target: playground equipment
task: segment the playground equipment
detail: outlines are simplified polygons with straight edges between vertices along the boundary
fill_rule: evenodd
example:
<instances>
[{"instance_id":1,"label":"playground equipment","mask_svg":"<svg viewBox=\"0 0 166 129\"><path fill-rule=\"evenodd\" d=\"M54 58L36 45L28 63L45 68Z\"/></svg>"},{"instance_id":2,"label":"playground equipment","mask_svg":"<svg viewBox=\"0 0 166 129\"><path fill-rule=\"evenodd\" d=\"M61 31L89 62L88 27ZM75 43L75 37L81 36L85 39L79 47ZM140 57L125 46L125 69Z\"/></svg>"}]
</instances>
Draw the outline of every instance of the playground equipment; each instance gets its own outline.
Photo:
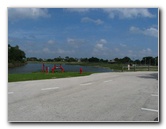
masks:
<instances>
[{"instance_id":1,"label":"playground equipment","mask_svg":"<svg viewBox=\"0 0 166 129\"><path fill-rule=\"evenodd\" d=\"M48 73L48 67L46 65L46 73Z\"/></svg>"},{"instance_id":2,"label":"playground equipment","mask_svg":"<svg viewBox=\"0 0 166 129\"><path fill-rule=\"evenodd\" d=\"M45 66L43 62L42 67L42 72L46 71L45 70Z\"/></svg>"},{"instance_id":3,"label":"playground equipment","mask_svg":"<svg viewBox=\"0 0 166 129\"><path fill-rule=\"evenodd\" d=\"M80 73L81 75L83 71L81 67L80 69Z\"/></svg>"},{"instance_id":4,"label":"playground equipment","mask_svg":"<svg viewBox=\"0 0 166 129\"><path fill-rule=\"evenodd\" d=\"M56 69L60 69L62 73L63 71L64 73L64 69L61 64L58 66L57 67L55 63L51 70L52 72L53 73L54 73ZM43 72L49 73L49 67L47 66L45 66L44 62L42 65L42 72L45 73ZM81 75L83 71L83 70L81 67L79 71L80 73Z\"/></svg>"},{"instance_id":5,"label":"playground equipment","mask_svg":"<svg viewBox=\"0 0 166 129\"><path fill-rule=\"evenodd\" d=\"M54 64L54 65L51 70L52 70L52 73L54 73L56 69L60 69L62 73L63 71L64 73L64 69L60 63L60 66L56 66L56 64ZM49 71L49 67L47 66L45 66L44 62L42 65L42 72L44 72L48 73Z\"/></svg>"}]
</instances>

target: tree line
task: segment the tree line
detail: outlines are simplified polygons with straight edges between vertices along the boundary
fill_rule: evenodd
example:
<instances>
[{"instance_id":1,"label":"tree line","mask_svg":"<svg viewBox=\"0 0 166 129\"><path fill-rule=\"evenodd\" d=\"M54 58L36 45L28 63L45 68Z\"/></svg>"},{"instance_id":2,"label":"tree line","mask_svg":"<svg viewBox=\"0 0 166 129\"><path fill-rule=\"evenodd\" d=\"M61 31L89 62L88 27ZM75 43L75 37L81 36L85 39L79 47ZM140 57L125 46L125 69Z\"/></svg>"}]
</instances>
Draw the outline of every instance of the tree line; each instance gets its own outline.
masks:
<instances>
[{"instance_id":1,"label":"tree line","mask_svg":"<svg viewBox=\"0 0 166 129\"><path fill-rule=\"evenodd\" d=\"M17 62L24 63L27 61L34 61L45 62L43 61L50 62L78 62L101 63L107 63L124 64L131 64L148 65L158 65L158 56L156 57L149 56L145 57L144 56L141 60L137 59L135 60L128 57L127 56L123 58L114 58L113 60L101 59L96 57L84 58L80 58L80 59L67 56L64 58L60 56L52 59L51 58L47 59L38 58L34 57L30 57L26 58L26 56L25 52L20 49L18 45L14 46L14 47L9 44L8 45L8 62L11 63Z\"/></svg>"},{"instance_id":2,"label":"tree line","mask_svg":"<svg viewBox=\"0 0 166 129\"><path fill-rule=\"evenodd\" d=\"M63 58L59 56L59 57L51 59L44 59L33 57L31 57L27 58L27 61L39 61L54 62L108 62L108 60L100 59L96 57L86 58L80 58L80 59L67 56L64 58Z\"/></svg>"},{"instance_id":3,"label":"tree line","mask_svg":"<svg viewBox=\"0 0 166 129\"><path fill-rule=\"evenodd\" d=\"M145 57L143 57L142 60L136 59L135 61L133 58L133 60L128 57L120 58L115 58L114 61L119 64L131 63L132 64L147 65L153 65L157 66L158 64L158 55L157 57L147 56Z\"/></svg>"},{"instance_id":4,"label":"tree line","mask_svg":"<svg viewBox=\"0 0 166 129\"><path fill-rule=\"evenodd\" d=\"M94 63L107 63L122 64L132 64L147 65L156 65L157 67L158 63L158 56L156 57L149 56L141 58L143 59L141 60L137 59L135 60L128 57L127 56L123 58L115 58L112 60L107 60L106 58L106 60L95 57L85 58L79 58L81 59L65 56L67 57L63 58L59 56L59 57L51 59L44 59L44 60L40 58L32 57L27 58L27 61L37 61L44 62L42 61L51 62L79 62Z\"/></svg>"}]
</instances>

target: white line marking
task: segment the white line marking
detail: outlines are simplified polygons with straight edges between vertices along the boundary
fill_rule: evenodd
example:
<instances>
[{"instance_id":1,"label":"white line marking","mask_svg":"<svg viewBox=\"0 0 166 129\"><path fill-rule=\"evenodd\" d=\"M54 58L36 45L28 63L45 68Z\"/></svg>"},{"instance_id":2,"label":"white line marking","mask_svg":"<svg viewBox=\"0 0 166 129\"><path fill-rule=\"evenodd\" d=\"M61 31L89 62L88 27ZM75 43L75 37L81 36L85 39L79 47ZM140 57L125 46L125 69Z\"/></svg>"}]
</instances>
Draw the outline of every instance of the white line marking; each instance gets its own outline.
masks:
<instances>
[{"instance_id":1,"label":"white line marking","mask_svg":"<svg viewBox=\"0 0 166 129\"><path fill-rule=\"evenodd\" d=\"M60 88L58 87L53 87L51 88L45 88L40 90L54 90Z\"/></svg>"},{"instance_id":2,"label":"white line marking","mask_svg":"<svg viewBox=\"0 0 166 129\"><path fill-rule=\"evenodd\" d=\"M105 80L107 81L103 81L106 82L111 82L113 80Z\"/></svg>"},{"instance_id":3,"label":"white line marking","mask_svg":"<svg viewBox=\"0 0 166 129\"><path fill-rule=\"evenodd\" d=\"M151 109L145 108L141 108L141 110L151 111L154 112L158 112L158 110Z\"/></svg>"},{"instance_id":4,"label":"white line marking","mask_svg":"<svg viewBox=\"0 0 166 129\"><path fill-rule=\"evenodd\" d=\"M159 96L155 94L151 94L151 96L156 96L154 97L158 96L157 97Z\"/></svg>"},{"instance_id":5,"label":"white line marking","mask_svg":"<svg viewBox=\"0 0 166 129\"><path fill-rule=\"evenodd\" d=\"M13 94L15 92L8 92L8 94Z\"/></svg>"},{"instance_id":6,"label":"white line marking","mask_svg":"<svg viewBox=\"0 0 166 129\"><path fill-rule=\"evenodd\" d=\"M83 84L79 84L82 85L91 85L93 83L85 83Z\"/></svg>"}]
</instances>

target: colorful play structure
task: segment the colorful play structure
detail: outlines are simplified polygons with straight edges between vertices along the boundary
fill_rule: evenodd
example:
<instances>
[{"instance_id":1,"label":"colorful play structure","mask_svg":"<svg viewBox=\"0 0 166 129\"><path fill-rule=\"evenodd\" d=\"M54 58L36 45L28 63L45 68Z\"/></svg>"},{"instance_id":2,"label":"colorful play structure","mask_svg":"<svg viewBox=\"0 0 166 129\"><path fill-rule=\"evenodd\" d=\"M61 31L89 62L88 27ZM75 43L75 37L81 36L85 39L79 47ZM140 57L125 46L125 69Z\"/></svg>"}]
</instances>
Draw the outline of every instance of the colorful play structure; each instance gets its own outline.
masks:
<instances>
[{"instance_id":1,"label":"colorful play structure","mask_svg":"<svg viewBox=\"0 0 166 129\"><path fill-rule=\"evenodd\" d=\"M60 69L62 73L63 71L64 73L64 69L61 64L58 66L57 67L55 63L54 65L51 70L52 70L52 73L54 73L56 69ZM43 72L49 73L49 67L47 66L45 66L44 62L42 65L42 72L45 73ZM79 74L82 74L83 70L81 67L79 72L81 73Z\"/></svg>"},{"instance_id":2,"label":"colorful play structure","mask_svg":"<svg viewBox=\"0 0 166 129\"><path fill-rule=\"evenodd\" d=\"M51 70L52 70L52 73L54 73L56 69L60 69L62 73L63 71L64 73L64 69L60 63L60 66L56 66L54 63L54 65ZM42 65L42 72L44 72L48 73L49 71L49 67L47 66L45 66L44 62Z\"/></svg>"}]
</instances>

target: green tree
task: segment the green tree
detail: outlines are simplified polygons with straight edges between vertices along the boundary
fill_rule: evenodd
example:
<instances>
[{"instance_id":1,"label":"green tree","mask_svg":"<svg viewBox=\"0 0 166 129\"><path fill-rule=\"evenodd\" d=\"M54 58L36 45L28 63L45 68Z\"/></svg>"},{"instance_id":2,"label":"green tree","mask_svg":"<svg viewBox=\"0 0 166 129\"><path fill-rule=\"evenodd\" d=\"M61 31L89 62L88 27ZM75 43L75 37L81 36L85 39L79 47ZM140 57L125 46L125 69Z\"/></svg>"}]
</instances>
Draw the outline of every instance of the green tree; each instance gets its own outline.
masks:
<instances>
[{"instance_id":1,"label":"green tree","mask_svg":"<svg viewBox=\"0 0 166 129\"><path fill-rule=\"evenodd\" d=\"M155 62L155 64L153 65L158 66L158 56L154 58Z\"/></svg>"},{"instance_id":2,"label":"green tree","mask_svg":"<svg viewBox=\"0 0 166 129\"><path fill-rule=\"evenodd\" d=\"M136 64L140 64L142 62L138 59L133 62Z\"/></svg>"},{"instance_id":3,"label":"green tree","mask_svg":"<svg viewBox=\"0 0 166 129\"><path fill-rule=\"evenodd\" d=\"M88 58L81 58L81 60L80 58L81 62L88 62Z\"/></svg>"},{"instance_id":4,"label":"green tree","mask_svg":"<svg viewBox=\"0 0 166 129\"><path fill-rule=\"evenodd\" d=\"M124 63L130 63L131 59L129 57L125 57L122 59L122 63L126 64Z\"/></svg>"},{"instance_id":5,"label":"green tree","mask_svg":"<svg viewBox=\"0 0 166 129\"><path fill-rule=\"evenodd\" d=\"M95 57L92 57L87 60L90 62L99 62L100 60L99 59Z\"/></svg>"},{"instance_id":6,"label":"green tree","mask_svg":"<svg viewBox=\"0 0 166 129\"><path fill-rule=\"evenodd\" d=\"M12 47L9 43L8 46L8 61L9 63L15 61L24 62L25 57L26 59L25 52L21 50L20 50L18 45L17 45L14 47Z\"/></svg>"},{"instance_id":7,"label":"green tree","mask_svg":"<svg viewBox=\"0 0 166 129\"><path fill-rule=\"evenodd\" d=\"M60 55L59 57L55 58L54 57L54 61L60 62L64 60Z\"/></svg>"},{"instance_id":8,"label":"green tree","mask_svg":"<svg viewBox=\"0 0 166 129\"><path fill-rule=\"evenodd\" d=\"M146 56L148 57L143 57L141 63L145 65L155 65L155 58L154 58L150 56Z\"/></svg>"}]
</instances>

